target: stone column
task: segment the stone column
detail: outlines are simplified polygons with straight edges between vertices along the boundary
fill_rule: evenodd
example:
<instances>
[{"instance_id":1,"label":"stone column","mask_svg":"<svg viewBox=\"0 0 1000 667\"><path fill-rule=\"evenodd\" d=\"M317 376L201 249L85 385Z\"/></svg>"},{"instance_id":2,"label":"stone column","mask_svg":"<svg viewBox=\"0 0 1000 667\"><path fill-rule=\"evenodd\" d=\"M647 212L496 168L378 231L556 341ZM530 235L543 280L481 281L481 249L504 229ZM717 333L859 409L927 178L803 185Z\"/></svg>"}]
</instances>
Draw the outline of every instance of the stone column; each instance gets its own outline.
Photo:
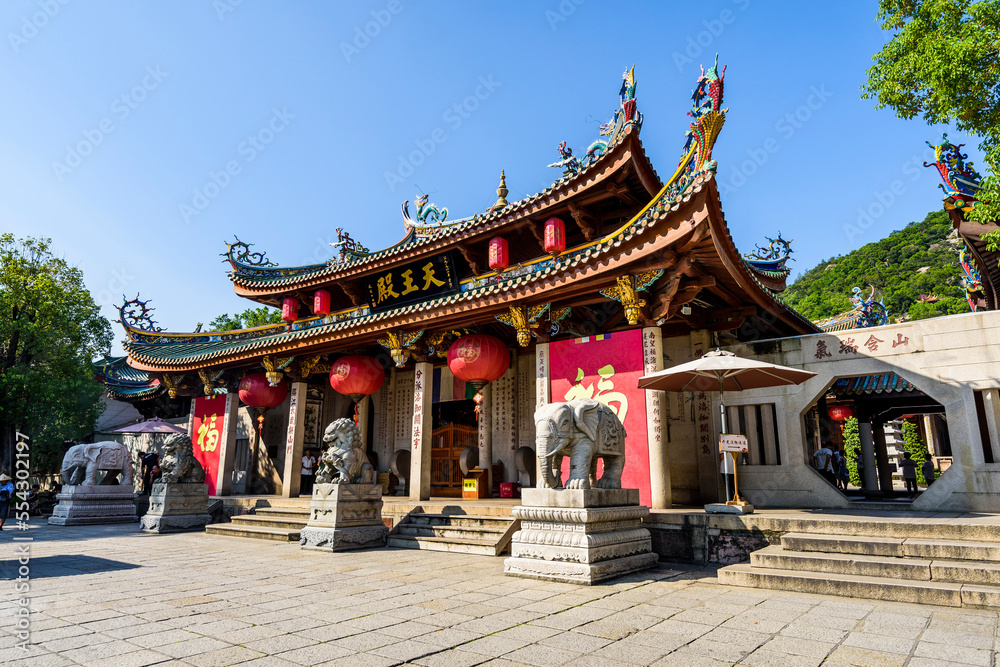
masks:
<instances>
[{"instance_id":1,"label":"stone column","mask_svg":"<svg viewBox=\"0 0 1000 667\"><path fill-rule=\"evenodd\" d=\"M365 396L357 403L357 424L360 434L361 442L366 451L369 449L369 432L368 423L372 400L370 396Z\"/></svg>"},{"instance_id":2,"label":"stone column","mask_svg":"<svg viewBox=\"0 0 1000 667\"><path fill-rule=\"evenodd\" d=\"M877 467L879 485L883 494L890 495L893 493L892 471L888 457L887 446L885 435L884 424L876 420L872 425L872 431Z\"/></svg>"},{"instance_id":3,"label":"stone column","mask_svg":"<svg viewBox=\"0 0 1000 667\"><path fill-rule=\"evenodd\" d=\"M551 403L550 368L549 343L538 343L535 349L535 374L536 396L535 409ZM543 486L544 475L540 464L536 456L536 486Z\"/></svg>"},{"instance_id":4,"label":"stone column","mask_svg":"<svg viewBox=\"0 0 1000 667\"><path fill-rule=\"evenodd\" d=\"M862 481L863 489L867 491L875 491L878 487L875 450L871 424L859 418L859 432L861 443L863 466L863 477Z\"/></svg>"},{"instance_id":5,"label":"stone column","mask_svg":"<svg viewBox=\"0 0 1000 667\"><path fill-rule=\"evenodd\" d=\"M426 362L419 362L415 364L413 402L413 412L410 450L411 454L409 487L411 500L421 501L430 499L431 465L432 400L433 396L433 364Z\"/></svg>"},{"instance_id":6,"label":"stone column","mask_svg":"<svg viewBox=\"0 0 1000 667\"><path fill-rule=\"evenodd\" d=\"M651 506L655 509L669 509L672 505L672 496L669 455L664 431L665 425L665 396L663 391L646 390L646 413L651 492ZM642 329L644 373L648 374L661 370L663 366L663 351L660 327L649 327Z\"/></svg>"},{"instance_id":7,"label":"stone column","mask_svg":"<svg viewBox=\"0 0 1000 667\"><path fill-rule=\"evenodd\" d=\"M488 497L492 497L493 481L492 465L493 461L493 421L492 416L493 405L492 386L488 384L480 392L483 398L480 408L478 427L479 467L487 470Z\"/></svg>"},{"instance_id":8,"label":"stone column","mask_svg":"<svg viewBox=\"0 0 1000 667\"><path fill-rule=\"evenodd\" d=\"M289 401L288 425L287 429L282 490L282 495L287 498L298 497L300 492L301 474L301 460L303 453L304 431L304 425L307 385L303 382L292 383Z\"/></svg>"},{"instance_id":9,"label":"stone column","mask_svg":"<svg viewBox=\"0 0 1000 667\"><path fill-rule=\"evenodd\" d=\"M219 469L216 481L216 488L211 490L213 494L219 496L232 495L232 478L235 459L239 401L238 393L229 393L226 397L226 402L219 445Z\"/></svg>"}]
</instances>

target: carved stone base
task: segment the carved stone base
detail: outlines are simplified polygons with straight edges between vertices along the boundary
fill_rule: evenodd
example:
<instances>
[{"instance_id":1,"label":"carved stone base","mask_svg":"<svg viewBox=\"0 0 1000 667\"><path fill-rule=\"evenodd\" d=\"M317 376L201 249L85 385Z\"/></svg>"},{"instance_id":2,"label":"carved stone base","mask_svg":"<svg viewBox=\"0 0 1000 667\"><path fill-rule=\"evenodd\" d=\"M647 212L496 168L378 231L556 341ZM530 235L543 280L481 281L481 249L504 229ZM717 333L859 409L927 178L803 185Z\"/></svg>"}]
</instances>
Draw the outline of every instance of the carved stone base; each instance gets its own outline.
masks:
<instances>
[{"instance_id":1,"label":"carved stone base","mask_svg":"<svg viewBox=\"0 0 1000 667\"><path fill-rule=\"evenodd\" d=\"M382 485L378 483L364 484L333 483L315 485L311 502L309 523L300 532L300 546L304 549L328 551L338 551L385 546L388 532L382 521Z\"/></svg>"},{"instance_id":2,"label":"carved stone base","mask_svg":"<svg viewBox=\"0 0 1000 667\"><path fill-rule=\"evenodd\" d=\"M59 501L48 520L48 524L69 526L78 525L121 523L137 522L136 508L134 502L136 495L131 485L97 485L93 486L75 485L64 485L61 492L55 497Z\"/></svg>"},{"instance_id":3,"label":"carved stone base","mask_svg":"<svg viewBox=\"0 0 1000 667\"><path fill-rule=\"evenodd\" d=\"M207 512L208 496L207 485L203 483L157 483L152 486L149 501L149 510L140 520L141 531L146 532L157 533L187 530L200 530L211 521L211 517Z\"/></svg>"},{"instance_id":4,"label":"carved stone base","mask_svg":"<svg viewBox=\"0 0 1000 667\"><path fill-rule=\"evenodd\" d=\"M607 489L570 490L541 488L522 490L522 506L513 508L513 515L521 520L521 529L513 535L511 546L511 558L506 559L504 571L508 575L551 580L588 585L656 566L659 557L652 552L650 532L640 524L648 515L649 509L639 505L639 494L637 489Z\"/></svg>"}]
</instances>

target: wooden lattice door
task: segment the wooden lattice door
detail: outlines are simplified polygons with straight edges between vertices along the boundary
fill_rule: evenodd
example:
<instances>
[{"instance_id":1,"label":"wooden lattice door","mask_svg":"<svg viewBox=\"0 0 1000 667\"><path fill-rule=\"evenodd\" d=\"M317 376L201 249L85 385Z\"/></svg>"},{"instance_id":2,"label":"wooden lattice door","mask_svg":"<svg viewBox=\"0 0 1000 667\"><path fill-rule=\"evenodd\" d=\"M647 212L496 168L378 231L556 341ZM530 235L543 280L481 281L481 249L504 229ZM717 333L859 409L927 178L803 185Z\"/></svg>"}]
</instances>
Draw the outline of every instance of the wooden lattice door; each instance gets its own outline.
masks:
<instances>
[{"instance_id":1,"label":"wooden lattice door","mask_svg":"<svg viewBox=\"0 0 1000 667\"><path fill-rule=\"evenodd\" d=\"M476 427L457 425L450 425L437 428L432 432L431 441L431 496L460 497L462 493L462 476L459 461L462 452L465 448L478 446L478 433Z\"/></svg>"}]
</instances>

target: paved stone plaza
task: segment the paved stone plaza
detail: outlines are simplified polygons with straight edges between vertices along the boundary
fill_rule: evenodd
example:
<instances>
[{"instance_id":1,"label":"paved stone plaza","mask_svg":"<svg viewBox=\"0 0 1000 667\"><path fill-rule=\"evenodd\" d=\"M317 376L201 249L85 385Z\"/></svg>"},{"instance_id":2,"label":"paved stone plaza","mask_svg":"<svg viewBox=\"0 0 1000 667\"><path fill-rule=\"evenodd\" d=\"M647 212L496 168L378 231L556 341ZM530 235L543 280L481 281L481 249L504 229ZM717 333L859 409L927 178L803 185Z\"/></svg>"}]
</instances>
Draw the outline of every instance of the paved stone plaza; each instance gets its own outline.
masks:
<instances>
[{"instance_id":1,"label":"paved stone plaza","mask_svg":"<svg viewBox=\"0 0 1000 667\"><path fill-rule=\"evenodd\" d=\"M332 554L301 551L297 545L194 534L145 535L135 526L58 527L37 525L25 533L9 529L0 533L4 585L0 663L15 665L106 665L187 664L205 667L220 665L448 665L769 665L995 665L998 613L762 591L717 585L713 571L666 566L607 585L588 587L504 577L502 558L392 549ZM15 648L14 537L31 536L31 647L26 654Z\"/></svg>"}]
</instances>

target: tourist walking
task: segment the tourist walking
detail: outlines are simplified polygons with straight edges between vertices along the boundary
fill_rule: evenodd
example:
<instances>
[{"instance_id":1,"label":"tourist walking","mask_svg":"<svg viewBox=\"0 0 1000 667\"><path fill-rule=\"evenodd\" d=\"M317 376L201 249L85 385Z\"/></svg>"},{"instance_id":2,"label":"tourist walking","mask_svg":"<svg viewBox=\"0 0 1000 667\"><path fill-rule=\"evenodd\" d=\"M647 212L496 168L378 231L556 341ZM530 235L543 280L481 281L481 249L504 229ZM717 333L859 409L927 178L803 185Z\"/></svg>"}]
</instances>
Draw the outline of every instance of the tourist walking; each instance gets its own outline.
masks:
<instances>
[{"instance_id":1,"label":"tourist walking","mask_svg":"<svg viewBox=\"0 0 1000 667\"><path fill-rule=\"evenodd\" d=\"M313 488L314 470L317 462L311 450L307 450L302 458L301 473L300 495L312 495Z\"/></svg>"},{"instance_id":2,"label":"tourist walking","mask_svg":"<svg viewBox=\"0 0 1000 667\"><path fill-rule=\"evenodd\" d=\"M835 487L846 492L847 488L847 481L849 478L849 473L847 469L847 459L837 447L833 447L833 470L835 478Z\"/></svg>"},{"instance_id":3,"label":"tourist walking","mask_svg":"<svg viewBox=\"0 0 1000 667\"><path fill-rule=\"evenodd\" d=\"M929 486L936 479L936 472L934 463L932 459L926 459L920 468L925 479L926 485Z\"/></svg>"},{"instance_id":4,"label":"tourist walking","mask_svg":"<svg viewBox=\"0 0 1000 667\"><path fill-rule=\"evenodd\" d=\"M906 492L915 494L917 491L916 462L911 457L910 452L904 452L903 457L899 464L902 470L903 479L906 487Z\"/></svg>"},{"instance_id":5,"label":"tourist walking","mask_svg":"<svg viewBox=\"0 0 1000 667\"><path fill-rule=\"evenodd\" d=\"M832 484L836 485L836 479L833 470L833 453L829 446L829 442L823 441L820 448L812 455L815 461L816 468L825 479Z\"/></svg>"},{"instance_id":6,"label":"tourist walking","mask_svg":"<svg viewBox=\"0 0 1000 667\"><path fill-rule=\"evenodd\" d=\"M14 492L14 486L12 482L12 478L6 474L0 474L0 531L3 531L3 526L8 516L9 510Z\"/></svg>"}]
</instances>

